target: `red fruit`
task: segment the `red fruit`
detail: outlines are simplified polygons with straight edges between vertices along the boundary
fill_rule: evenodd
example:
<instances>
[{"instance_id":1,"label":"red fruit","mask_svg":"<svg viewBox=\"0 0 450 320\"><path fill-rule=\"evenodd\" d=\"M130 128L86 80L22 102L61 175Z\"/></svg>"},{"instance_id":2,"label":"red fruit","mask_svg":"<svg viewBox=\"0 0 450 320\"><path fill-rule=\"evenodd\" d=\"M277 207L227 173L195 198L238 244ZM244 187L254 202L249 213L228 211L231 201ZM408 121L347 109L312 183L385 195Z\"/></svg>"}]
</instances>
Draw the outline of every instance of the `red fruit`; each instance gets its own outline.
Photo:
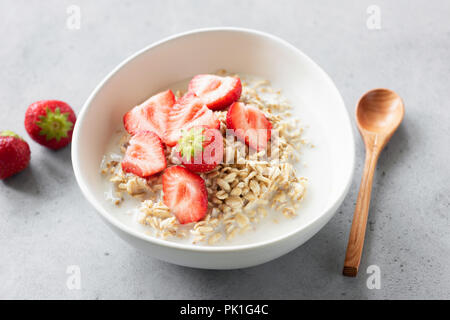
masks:
<instances>
[{"instance_id":1,"label":"red fruit","mask_svg":"<svg viewBox=\"0 0 450 320\"><path fill-rule=\"evenodd\" d=\"M181 166L173 166L164 171L162 178L163 186L163 200L166 206L168 206L175 215L180 223L184 224L198 221L204 218L206 214L208 205L207 192L204 180L198 175Z\"/></svg>"},{"instance_id":2,"label":"red fruit","mask_svg":"<svg viewBox=\"0 0 450 320\"><path fill-rule=\"evenodd\" d=\"M71 142L74 125L76 121L76 115L70 106L66 103L62 101L52 100L43 100L31 104L28 108L25 115L25 127L31 138L40 144L51 149L59 149L65 146Z\"/></svg>"},{"instance_id":3,"label":"red fruit","mask_svg":"<svg viewBox=\"0 0 450 320\"><path fill-rule=\"evenodd\" d=\"M219 130L202 127L194 127L184 132L177 144L177 154L184 166L188 169L194 172L207 172L213 170L217 165L223 161L223 137Z\"/></svg>"},{"instance_id":4,"label":"red fruit","mask_svg":"<svg viewBox=\"0 0 450 320\"><path fill-rule=\"evenodd\" d=\"M124 116L123 120L125 129L131 134L134 134L140 131L151 131L156 133L161 138L163 138L166 130L169 111L175 103L175 96L171 90L167 90L153 96L141 104L135 107L127 113Z\"/></svg>"},{"instance_id":5,"label":"red fruit","mask_svg":"<svg viewBox=\"0 0 450 320\"><path fill-rule=\"evenodd\" d=\"M202 74L194 77L189 84L189 91L194 93L197 97L201 98L202 102L208 106L211 110L219 110L227 107L239 99L241 95L242 87L240 79L236 77L224 77L207 74Z\"/></svg>"},{"instance_id":6,"label":"red fruit","mask_svg":"<svg viewBox=\"0 0 450 320\"><path fill-rule=\"evenodd\" d=\"M9 131L2 131L0 134L0 180L5 179L23 170L28 166L30 159L30 149L28 143L19 136L13 132Z\"/></svg>"},{"instance_id":7,"label":"red fruit","mask_svg":"<svg viewBox=\"0 0 450 320\"><path fill-rule=\"evenodd\" d=\"M236 136L242 141L251 147L259 151L267 147L267 142L271 136L271 130L272 126L269 120L265 117L264 113L254 106L248 105L241 102L235 102L228 111L226 121L228 129L233 129Z\"/></svg>"},{"instance_id":8,"label":"red fruit","mask_svg":"<svg viewBox=\"0 0 450 320\"><path fill-rule=\"evenodd\" d=\"M169 112L169 116L166 133L163 141L169 146L173 147L179 139L183 130L187 130L196 126L204 126L210 128L216 129L220 127L220 122L216 118L213 112L204 105L201 100L192 93L188 93L177 102Z\"/></svg>"},{"instance_id":9,"label":"red fruit","mask_svg":"<svg viewBox=\"0 0 450 320\"><path fill-rule=\"evenodd\" d=\"M140 131L133 136L130 140L124 158L121 163L123 171L135 174L141 177L147 177L166 169L166 161L163 144L160 138L154 133L150 131Z\"/></svg>"}]
</instances>

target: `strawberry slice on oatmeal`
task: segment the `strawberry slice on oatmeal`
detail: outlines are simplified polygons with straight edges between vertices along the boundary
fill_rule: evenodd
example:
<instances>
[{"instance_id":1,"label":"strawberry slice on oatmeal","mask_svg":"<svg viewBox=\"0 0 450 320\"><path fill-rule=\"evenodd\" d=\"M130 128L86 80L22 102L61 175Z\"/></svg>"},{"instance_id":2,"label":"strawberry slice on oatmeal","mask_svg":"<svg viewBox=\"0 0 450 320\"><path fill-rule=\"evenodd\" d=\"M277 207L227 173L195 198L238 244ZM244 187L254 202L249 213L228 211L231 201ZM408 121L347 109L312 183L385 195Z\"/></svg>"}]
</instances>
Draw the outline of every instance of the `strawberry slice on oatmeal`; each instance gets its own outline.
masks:
<instances>
[{"instance_id":1,"label":"strawberry slice on oatmeal","mask_svg":"<svg viewBox=\"0 0 450 320\"><path fill-rule=\"evenodd\" d=\"M126 131L132 135L137 133L140 131L151 131L157 134L161 138L163 138L166 131L169 113L169 112L175 103L175 96L171 90L167 90L151 97L141 104L135 107L130 111L125 114L123 120Z\"/></svg>"},{"instance_id":2,"label":"strawberry slice on oatmeal","mask_svg":"<svg viewBox=\"0 0 450 320\"><path fill-rule=\"evenodd\" d=\"M238 101L241 95L242 89L241 80L237 77L224 77L208 74L202 74L194 77L189 84L189 92L193 93L202 100L203 103L207 105L207 107L213 110L220 110L230 106L233 102Z\"/></svg>"},{"instance_id":3,"label":"strawberry slice on oatmeal","mask_svg":"<svg viewBox=\"0 0 450 320\"><path fill-rule=\"evenodd\" d=\"M198 126L204 126L213 129L217 129L220 127L220 123L217 119L212 110L211 110L197 97L192 93L187 93L186 95L180 98L170 111L168 121L166 134L164 140L167 145L172 147L175 146L181 135L183 130L188 130L193 127Z\"/></svg>"},{"instance_id":4,"label":"strawberry slice on oatmeal","mask_svg":"<svg viewBox=\"0 0 450 320\"><path fill-rule=\"evenodd\" d=\"M266 148L269 139L270 141L272 125L261 110L251 105L247 105L242 102L235 102L230 108L227 114L227 127L234 130L234 134L242 141L254 149L259 151Z\"/></svg>"},{"instance_id":5,"label":"strawberry slice on oatmeal","mask_svg":"<svg viewBox=\"0 0 450 320\"><path fill-rule=\"evenodd\" d=\"M181 224L185 224L198 221L204 218L206 214L208 205L208 199L207 192L204 180L200 176L181 166L172 166L165 171L162 178L163 184L164 202L172 211L176 216L178 220Z\"/></svg>"},{"instance_id":6,"label":"strawberry slice on oatmeal","mask_svg":"<svg viewBox=\"0 0 450 320\"><path fill-rule=\"evenodd\" d=\"M122 168L124 172L132 173L143 178L148 177L156 173L160 172L166 168L166 160L164 152L164 148L161 139L154 133L150 131L140 131L132 137L126 150L125 156L122 162Z\"/></svg>"}]
</instances>

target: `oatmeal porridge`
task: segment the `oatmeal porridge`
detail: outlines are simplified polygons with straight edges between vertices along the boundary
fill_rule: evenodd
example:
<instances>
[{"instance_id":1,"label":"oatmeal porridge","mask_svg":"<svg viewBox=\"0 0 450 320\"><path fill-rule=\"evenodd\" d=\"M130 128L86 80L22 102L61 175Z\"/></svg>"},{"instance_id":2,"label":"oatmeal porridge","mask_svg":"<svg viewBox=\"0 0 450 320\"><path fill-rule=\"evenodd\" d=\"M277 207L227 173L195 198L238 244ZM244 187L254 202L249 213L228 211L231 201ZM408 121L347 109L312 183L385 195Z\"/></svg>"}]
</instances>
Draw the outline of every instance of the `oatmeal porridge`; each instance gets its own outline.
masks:
<instances>
[{"instance_id":1,"label":"oatmeal porridge","mask_svg":"<svg viewBox=\"0 0 450 320\"><path fill-rule=\"evenodd\" d=\"M296 172L294 165L301 160L299 151L303 148L313 146L303 139L303 131L301 121L292 117L290 105L280 90L273 89L268 81L226 73L223 69L215 75L200 75L191 80L188 91L163 92L153 97L131 111L124 117L124 125L114 142L117 151L109 152L105 155L101 165L101 172L112 188L104 195L118 207L131 200L137 219L150 235L170 240L179 238L197 244L213 245L225 242L257 228L262 220L271 219L276 226L278 220L271 216L271 209L276 210L287 219L294 219L297 214L301 214L301 202L306 195L307 179ZM209 140L205 135L206 130L214 130L218 133L212 140L217 145L213 161L206 162L202 157L198 163L192 162L198 150L205 152ZM152 104L152 113L145 108ZM244 129L244 135L240 134L237 129ZM150 116L154 118L150 120L141 118ZM256 133L249 129L259 129ZM193 106L200 101L200 106Z\"/></svg>"}]
</instances>

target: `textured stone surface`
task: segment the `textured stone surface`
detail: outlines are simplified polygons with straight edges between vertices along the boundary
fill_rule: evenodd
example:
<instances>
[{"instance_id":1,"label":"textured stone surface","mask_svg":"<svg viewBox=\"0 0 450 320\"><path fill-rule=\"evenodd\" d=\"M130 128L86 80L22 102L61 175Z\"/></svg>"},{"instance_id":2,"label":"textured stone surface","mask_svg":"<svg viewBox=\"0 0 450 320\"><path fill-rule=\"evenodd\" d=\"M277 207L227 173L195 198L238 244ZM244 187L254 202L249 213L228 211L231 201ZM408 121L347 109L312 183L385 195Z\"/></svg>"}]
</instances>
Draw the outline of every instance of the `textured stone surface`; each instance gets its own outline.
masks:
<instances>
[{"instance_id":1,"label":"textured stone surface","mask_svg":"<svg viewBox=\"0 0 450 320\"><path fill-rule=\"evenodd\" d=\"M293 43L321 65L336 82L351 114L361 94L374 87L387 87L395 90L404 98L407 117L381 157L376 174L365 249L360 276L355 279L341 277L341 270L363 162L363 146L357 133L357 164L352 188L344 203L330 223L305 245L275 261L253 268L231 271L207 271L184 268L155 260L130 247L112 233L81 195L72 172L69 148L56 152L49 151L30 141L32 160L30 169L0 184L0 298L127 298L194 298L347 298L351 299L384 298L450 298L450 146L449 86L450 58L450 2L444 0L422 1L340 1L338 6L335 1L204 0L186 1L53 1L5 0L0 2L0 64L0 128L13 130L24 136L23 117L27 105L38 99L56 98L66 100L78 111L93 88L119 62L142 47L169 35L195 28L213 26L236 26L253 28L273 33ZM66 268L70 265L80 265L82 278L82 290L68 290ZM71 31L66 27L67 7L75 3L81 7L81 29ZM367 6L377 4L381 10L381 30L369 30L366 26ZM368 290L366 268L373 263L381 268L381 290Z\"/></svg>"}]
</instances>

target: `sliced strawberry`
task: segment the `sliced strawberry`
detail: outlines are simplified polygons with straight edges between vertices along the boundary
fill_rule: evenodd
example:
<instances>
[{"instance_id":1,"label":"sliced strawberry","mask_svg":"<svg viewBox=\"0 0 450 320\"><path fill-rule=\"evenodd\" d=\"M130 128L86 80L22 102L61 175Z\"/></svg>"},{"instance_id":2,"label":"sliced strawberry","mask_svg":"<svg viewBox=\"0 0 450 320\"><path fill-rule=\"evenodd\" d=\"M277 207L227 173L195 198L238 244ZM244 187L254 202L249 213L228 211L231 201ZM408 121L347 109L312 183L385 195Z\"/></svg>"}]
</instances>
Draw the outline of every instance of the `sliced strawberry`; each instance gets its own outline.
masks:
<instances>
[{"instance_id":1,"label":"sliced strawberry","mask_svg":"<svg viewBox=\"0 0 450 320\"><path fill-rule=\"evenodd\" d=\"M198 175L181 166L173 166L164 171L162 178L163 188L163 200L166 206L168 206L175 215L180 223L184 224L198 221L204 218L206 214L208 205L207 192L204 180Z\"/></svg>"},{"instance_id":2,"label":"sliced strawberry","mask_svg":"<svg viewBox=\"0 0 450 320\"><path fill-rule=\"evenodd\" d=\"M183 165L188 169L194 172L207 172L213 170L217 165L223 161L223 138L221 132L216 129L211 129L203 127L194 127L184 131L177 144L177 154Z\"/></svg>"},{"instance_id":3,"label":"sliced strawberry","mask_svg":"<svg viewBox=\"0 0 450 320\"><path fill-rule=\"evenodd\" d=\"M171 90L167 90L153 96L141 104L135 107L125 115L123 119L125 128L130 134L134 134L140 131L150 131L155 132L161 139L165 134L168 118L169 111L175 103L175 96Z\"/></svg>"},{"instance_id":4,"label":"sliced strawberry","mask_svg":"<svg viewBox=\"0 0 450 320\"><path fill-rule=\"evenodd\" d=\"M166 159L162 142L158 135L150 131L138 131L130 140L122 164L123 171L135 174L141 177L148 177L165 169L166 167Z\"/></svg>"},{"instance_id":5,"label":"sliced strawberry","mask_svg":"<svg viewBox=\"0 0 450 320\"><path fill-rule=\"evenodd\" d=\"M165 135L164 140L167 145L173 147L181 136L182 130L187 130L196 126L204 126L209 128L216 129L220 127L220 122L216 118L213 112L204 105L201 100L192 93L188 93L179 100L172 108L169 113L169 118Z\"/></svg>"},{"instance_id":6,"label":"sliced strawberry","mask_svg":"<svg viewBox=\"0 0 450 320\"><path fill-rule=\"evenodd\" d=\"M241 95L242 87L240 79L236 77L224 77L207 74L202 74L194 77L189 84L189 91L195 93L195 95L201 99L203 103L207 105L207 107L213 110L218 110L226 108L239 99Z\"/></svg>"},{"instance_id":7,"label":"sliced strawberry","mask_svg":"<svg viewBox=\"0 0 450 320\"><path fill-rule=\"evenodd\" d=\"M271 136L271 130L272 126L270 121L265 117L264 113L254 106L248 105L241 102L233 103L227 113L227 120L226 118L227 127L234 130L234 134L241 140L251 147L259 151L267 147L267 142Z\"/></svg>"}]
</instances>

